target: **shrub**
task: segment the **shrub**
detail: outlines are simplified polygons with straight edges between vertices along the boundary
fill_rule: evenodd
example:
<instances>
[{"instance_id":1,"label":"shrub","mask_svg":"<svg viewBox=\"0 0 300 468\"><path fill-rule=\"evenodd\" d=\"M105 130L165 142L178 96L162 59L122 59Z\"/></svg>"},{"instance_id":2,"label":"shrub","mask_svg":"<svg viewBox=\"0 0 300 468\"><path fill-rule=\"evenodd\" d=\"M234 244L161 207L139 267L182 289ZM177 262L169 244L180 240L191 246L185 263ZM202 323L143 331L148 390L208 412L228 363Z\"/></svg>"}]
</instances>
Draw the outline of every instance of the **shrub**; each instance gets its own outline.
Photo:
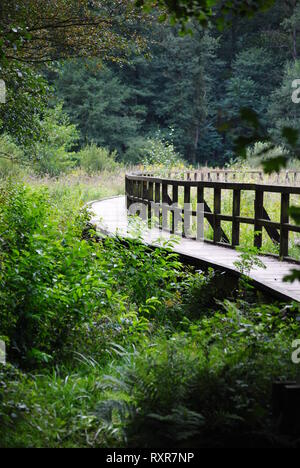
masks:
<instances>
[{"instance_id":1,"label":"shrub","mask_svg":"<svg viewBox=\"0 0 300 468\"><path fill-rule=\"evenodd\" d=\"M117 413L123 402L129 407L124 417L124 408L119 415L123 419L126 436L130 446L149 447L170 447L251 446L257 444L264 446L271 446L276 444L275 436L276 428L272 426L271 415L271 383L276 378L295 378L298 369L290 361L290 344L293 338L297 336L298 326L292 318L283 326L281 309L274 306L253 307L246 316L233 302L225 301L221 310L210 317L204 317L198 322L183 321L186 327L181 333L176 333L169 337L161 336L150 342L146 341L141 351L133 353L127 364L116 366L113 376L103 377L103 389L108 392L108 401L99 404L98 413L102 418L106 407L113 407Z\"/></svg>"},{"instance_id":2,"label":"shrub","mask_svg":"<svg viewBox=\"0 0 300 468\"><path fill-rule=\"evenodd\" d=\"M151 330L150 320L162 320L165 303L176 290L177 278L180 274L180 267L175 256L169 252L152 251L149 247L132 242L129 249L115 240L108 240L102 243L95 242L93 238L82 239L82 235L89 217L86 211L76 210L70 200L59 199L55 202L45 189L30 189L20 184L8 183L2 186L0 193L0 246L1 258L0 281L0 334L9 338L9 355L26 365L36 362L54 362L90 345L100 359L108 339L124 342L139 342L141 329L147 332Z\"/></svg>"},{"instance_id":3,"label":"shrub","mask_svg":"<svg viewBox=\"0 0 300 468\"><path fill-rule=\"evenodd\" d=\"M20 163L22 162L23 154L22 150L14 143L9 135L5 134L0 136L0 177L4 178L9 176L18 174L20 170Z\"/></svg>"},{"instance_id":4,"label":"shrub","mask_svg":"<svg viewBox=\"0 0 300 468\"><path fill-rule=\"evenodd\" d=\"M101 281L97 272L97 247L81 239L81 233L87 218L85 213L71 212L60 214L45 190L32 190L21 185L7 184L0 189L0 243L1 259L0 282L0 307L1 311L0 326L1 334L9 337L9 352L11 356L20 359L25 363L32 361L48 362L54 359L70 346L78 333L78 327L90 318L94 311L99 308L98 298Z\"/></svg>"},{"instance_id":5,"label":"shrub","mask_svg":"<svg viewBox=\"0 0 300 468\"><path fill-rule=\"evenodd\" d=\"M145 165L163 165L169 167L175 166L182 163L182 159L180 155L176 151L172 143L162 139L158 138L148 138L139 140L133 142L131 146L127 151L125 155L126 160L131 162L135 164L137 163L141 163Z\"/></svg>"},{"instance_id":6,"label":"shrub","mask_svg":"<svg viewBox=\"0 0 300 468\"><path fill-rule=\"evenodd\" d=\"M60 105L53 109L48 109L43 120L41 122L44 138L37 142L34 148L35 154L34 161L33 159L35 171L39 174L47 174L51 176L56 176L69 170L75 165L76 161L75 154L72 150L79 138L79 135L75 125L71 124L67 115L63 112L61 103ZM32 159L32 154L28 156Z\"/></svg>"},{"instance_id":7,"label":"shrub","mask_svg":"<svg viewBox=\"0 0 300 468\"><path fill-rule=\"evenodd\" d=\"M94 144L90 144L81 150L77 155L78 160L80 165L87 173L91 174L107 170L108 171L112 171L117 168L116 157L116 151L110 153L108 149L99 147Z\"/></svg>"}]
</instances>

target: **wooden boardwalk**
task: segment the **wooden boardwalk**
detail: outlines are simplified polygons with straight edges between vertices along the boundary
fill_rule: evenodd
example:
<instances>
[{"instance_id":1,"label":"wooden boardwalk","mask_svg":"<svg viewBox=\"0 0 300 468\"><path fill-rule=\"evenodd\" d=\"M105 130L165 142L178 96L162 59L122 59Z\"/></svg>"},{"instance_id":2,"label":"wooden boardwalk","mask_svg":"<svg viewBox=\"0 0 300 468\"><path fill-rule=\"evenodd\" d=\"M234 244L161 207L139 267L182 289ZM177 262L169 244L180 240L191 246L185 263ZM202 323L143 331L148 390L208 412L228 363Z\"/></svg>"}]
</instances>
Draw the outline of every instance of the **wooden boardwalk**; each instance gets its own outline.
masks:
<instances>
[{"instance_id":1,"label":"wooden boardwalk","mask_svg":"<svg viewBox=\"0 0 300 468\"><path fill-rule=\"evenodd\" d=\"M180 238L174 246L173 250L189 263L212 267L231 272L237 275L239 274L233 262L238 260L240 255L236 250L205 242L201 242L184 238ZM284 276L288 274L291 268L299 268L299 266L287 261L280 261L276 258L265 256L260 257L266 268L264 269L254 269L249 273L257 287L274 295L274 297L281 299L294 300L300 302L300 282L290 283L283 282ZM104 234L111 236L117 235L124 238L134 236L133 230L128 221L126 205L126 197L120 196L90 203L90 209L92 213L92 223L97 226L98 231ZM160 245L174 236L168 233L155 228L151 229L145 228L140 233L145 243L154 246Z\"/></svg>"}]
</instances>

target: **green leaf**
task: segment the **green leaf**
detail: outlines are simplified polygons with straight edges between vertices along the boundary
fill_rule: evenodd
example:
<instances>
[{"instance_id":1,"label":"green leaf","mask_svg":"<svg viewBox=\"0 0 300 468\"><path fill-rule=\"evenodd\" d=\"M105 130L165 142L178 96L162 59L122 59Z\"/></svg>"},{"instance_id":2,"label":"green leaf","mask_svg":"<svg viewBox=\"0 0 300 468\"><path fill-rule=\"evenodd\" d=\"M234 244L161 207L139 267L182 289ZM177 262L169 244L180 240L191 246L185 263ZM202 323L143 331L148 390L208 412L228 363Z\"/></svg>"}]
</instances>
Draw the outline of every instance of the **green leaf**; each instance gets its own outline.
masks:
<instances>
[{"instance_id":1,"label":"green leaf","mask_svg":"<svg viewBox=\"0 0 300 468\"><path fill-rule=\"evenodd\" d=\"M292 206L291 206L289 210L289 213L292 218L296 223L298 225L300 225L300 207Z\"/></svg>"},{"instance_id":2,"label":"green leaf","mask_svg":"<svg viewBox=\"0 0 300 468\"><path fill-rule=\"evenodd\" d=\"M259 128L260 124L258 116L258 114L250 108L241 108L240 111L240 116L243 121L245 121L251 125L256 129Z\"/></svg>"},{"instance_id":3,"label":"green leaf","mask_svg":"<svg viewBox=\"0 0 300 468\"><path fill-rule=\"evenodd\" d=\"M286 167L287 163L287 157L282 155L281 155L262 162L262 165L264 169L265 173L269 174L273 172L279 172L280 170L281 169Z\"/></svg>"},{"instance_id":4,"label":"green leaf","mask_svg":"<svg viewBox=\"0 0 300 468\"><path fill-rule=\"evenodd\" d=\"M289 144L293 147L296 146L298 139L299 135L298 130L288 127L284 127L282 130L282 137L286 139L288 143Z\"/></svg>"}]
</instances>

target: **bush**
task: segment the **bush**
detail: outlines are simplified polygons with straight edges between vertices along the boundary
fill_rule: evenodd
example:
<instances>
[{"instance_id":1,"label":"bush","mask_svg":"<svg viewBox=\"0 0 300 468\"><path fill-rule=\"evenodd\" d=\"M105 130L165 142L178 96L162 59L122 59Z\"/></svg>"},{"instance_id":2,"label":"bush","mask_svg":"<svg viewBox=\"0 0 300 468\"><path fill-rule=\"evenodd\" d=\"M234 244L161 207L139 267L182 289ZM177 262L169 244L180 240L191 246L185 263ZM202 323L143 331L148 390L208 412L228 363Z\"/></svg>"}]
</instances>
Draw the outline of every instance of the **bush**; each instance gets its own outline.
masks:
<instances>
[{"instance_id":1,"label":"bush","mask_svg":"<svg viewBox=\"0 0 300 468\"><path fill-rule=\"evenodd\" d=\"M176 151L172 143L166 141L159 138L150 138L146 139L142 139L134 141L127 151L125 155L126 162L127 160L134 164L139 163L146 165L163 165L169 167L175 166L179 164L183 163L181 156Z\"/></svg>"},{"instance_id":2,"label":"bush","mask_svg":"<svg viewBox=\"0 0 300 468\"><path fill-rule=\"evenodd\" d=\"M108 171L114 171L117 167L116 159L116 155L117 155L115 151L111 153L105 148L101 148L94 144L90 144L81 150L77 155L78 160L81 167L89 174L91 174L107 170Z\"/></svg>"},{"instance_id":3,"label":"bush","mask_svg":"<svg viewBox=\"0 0 300 468\"><path fill-rule=\"evenodd\" d=\"M20 170L20 163L22 163L23 153L21 149L14 143L9 135L5 134L0 136L0 177L4 178L9 176L18 174Z\"/></svg>"},{"instance_id":4,"label":"bush","mask_svg":"<svg viewBox=\"0 0 300 468\"><path fill-rule=\"evenodd\" d=\"M45 190L32 190L19 185L7 184L0 189L0 243L1 259L0 282L0 301L1 317L0 326L1 334L9 338L9 356L27 363L38 361L48 362L58 357L62 351L68 349L77 335L80 325L89 320L94 311L99 308L98 298L101 281L97 272L95 257L97 253L97 247L81 239L81 234L87 218L85 213L73 213L66 208L64 213L60 214Z\"/></svg>"},{"instance_id":5,"label":"bush","mask_svg":"<svg viewBox=\"0 0 300 468\"><path fill-rule=\"evenodd\" d=\"M71 124L68 117L62 110L62 105L58 105L56 108L47 110L44 118L41 122L41 127L43 131L44 138L37 142L34 148L35 154L33 162L36 172L43 175L47 174L51 176L57 176L62 173L66 172L73 168L76 163L75 153L71 151L79 138L79 135L75 125ZM32 159L32 153L28 156Z\"/></svg>"},{"instance_id":6,"label":"bush","mask_svg":"<svg viewBox=\"0 0 300 468\"><path fill-rule=\"evenodd\" d=\"M61 198L55 202L45 189L30 189L19 184L8 183L2 186L0 193L0 246L1 258L0 281L0 335L8 337L10 357L29 365L35 362L55 362L77 350L87 349L89 345L100 358L105 351L105 343L109 338L122 342L137 342L140 338L138 330L150 331L152 317L157 320L164 309L164 304L174 293L180 266L173 254L156 251L140 244L131 243L130 250L118 242L110 239L102 243L95 242L93 238L85 240L82 235L89 217L85 211L76 210L70 200Z\"/></svg>"},{"instance_id":7,"label":"bush","mask_svg":"<svg viewBox=\"0 0 300 468\"><path fill-rule=\"evenodd\" d=\"M141 350L132 354L127 363L117 366L113 375L103 378L103 389L108 392L108 401L99 405L98 414L104 417L106 407L113 407L123 420L126 437L130 446L149 447L165 447L258 446L271 446L276 444L276 429L271 420L271 383L278 378L295 378L298 369L290 361L290 342L298 335L298 326L291 317L283 326L281 309L274 306L252 307L248 314L241 311L236 304L225 301L221 310L211 317L205 317L197 322L182 321L184 330L169 337L162 336L145 343ZM123 408L121 413L117 408Z\"/></svg>"}]
</instances>

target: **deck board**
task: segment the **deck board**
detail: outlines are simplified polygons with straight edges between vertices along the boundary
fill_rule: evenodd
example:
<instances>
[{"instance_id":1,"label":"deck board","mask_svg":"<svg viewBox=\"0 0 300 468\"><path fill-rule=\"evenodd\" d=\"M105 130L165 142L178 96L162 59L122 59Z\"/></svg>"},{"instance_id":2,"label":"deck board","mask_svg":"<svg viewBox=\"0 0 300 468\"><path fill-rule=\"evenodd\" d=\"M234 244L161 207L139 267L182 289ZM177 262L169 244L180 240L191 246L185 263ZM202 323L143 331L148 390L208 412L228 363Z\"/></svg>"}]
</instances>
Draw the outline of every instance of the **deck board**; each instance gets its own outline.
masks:
<instances>
[{"instance_id":1,"label":"deck board","mask_svg":"<svg viewBox=\"0 0 300 468\"><path fill-rule=\"evenodd\" d=\"M278 298L294 300L300 302L300 286L299 282L287 283L283 281L284 276L289 273L290 269L300 267L291 262L283 261L270 257L261 256L260 258L265 265L267 269L255 268L250 272L250 276L256 285L266 291L271 292ZM174 245L173 250L191 262L196 262L203 265L209 266L230 271L235 274L239 274L237 269L233 263L240 258L240 253L232 249L204 242L199 242L194 240L182 238L178 238L178 242ZM98 230L102 233L111 236L118 234L121 237L130 237L132 234L132 229L128 227L128 221L125 197L121 196L93 202L89 204L92 215L92 223L96 225ZM143 229L141 236L144 242L150 245L156 245L175 237L156 228L151 229Z\"/></svg>"}]
</instances>

